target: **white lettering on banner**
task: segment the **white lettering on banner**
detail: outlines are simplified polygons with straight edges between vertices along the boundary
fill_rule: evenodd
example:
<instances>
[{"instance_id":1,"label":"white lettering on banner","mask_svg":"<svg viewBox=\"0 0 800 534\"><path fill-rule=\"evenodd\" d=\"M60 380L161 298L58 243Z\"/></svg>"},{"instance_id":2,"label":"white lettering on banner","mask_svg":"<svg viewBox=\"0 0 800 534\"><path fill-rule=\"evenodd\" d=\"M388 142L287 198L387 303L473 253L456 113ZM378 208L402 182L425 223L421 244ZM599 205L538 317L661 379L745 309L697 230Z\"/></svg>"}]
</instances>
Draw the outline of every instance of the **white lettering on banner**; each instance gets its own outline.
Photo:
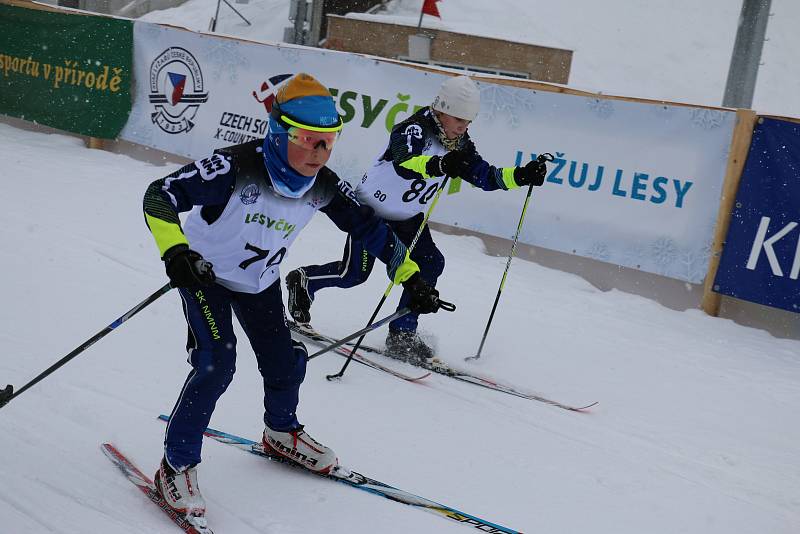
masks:
<instances>
[{"instance_id":1,"label":"white lettering on banner","mask_svg":"<svg viewBox=\"0 0 800 534\"><path fill-rule=\"evenodd\" d=\"M773 244L783 238L797 226L798 222L790 222L774 235L768 238L766 236L770 222L770 217L762 216L750 253L746 268L750 270L755 270L762 248L765 252L772 271L775 276L783 276L783 272L773 248ZM790 279L797 279L800 272L800 239L797 246L790 274Z\"/></svg>"}]
</instances>

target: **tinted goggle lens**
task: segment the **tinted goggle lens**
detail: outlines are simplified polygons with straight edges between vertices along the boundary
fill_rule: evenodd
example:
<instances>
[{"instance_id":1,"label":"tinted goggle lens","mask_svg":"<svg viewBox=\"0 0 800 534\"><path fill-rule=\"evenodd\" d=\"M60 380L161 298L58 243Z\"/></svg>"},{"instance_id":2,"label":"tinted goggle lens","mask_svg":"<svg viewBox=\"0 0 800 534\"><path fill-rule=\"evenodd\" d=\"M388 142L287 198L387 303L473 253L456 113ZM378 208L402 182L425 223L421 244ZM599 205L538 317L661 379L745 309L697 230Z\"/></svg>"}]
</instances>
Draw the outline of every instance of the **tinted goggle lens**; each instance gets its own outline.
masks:
<instances>
[{"instance_id":1,"label":"tinted goggle lens","mask_svg":"<svg viewBox=\"0 0 800 534\"><path fill-rule=\"evenodd\" d=\"M297 127L291 127L287 129L289 141L306 149L312 150L320 146L329 151L331 151L340 134L340 131L332 132L319 132Z\"/></svg>"}]
</instances>

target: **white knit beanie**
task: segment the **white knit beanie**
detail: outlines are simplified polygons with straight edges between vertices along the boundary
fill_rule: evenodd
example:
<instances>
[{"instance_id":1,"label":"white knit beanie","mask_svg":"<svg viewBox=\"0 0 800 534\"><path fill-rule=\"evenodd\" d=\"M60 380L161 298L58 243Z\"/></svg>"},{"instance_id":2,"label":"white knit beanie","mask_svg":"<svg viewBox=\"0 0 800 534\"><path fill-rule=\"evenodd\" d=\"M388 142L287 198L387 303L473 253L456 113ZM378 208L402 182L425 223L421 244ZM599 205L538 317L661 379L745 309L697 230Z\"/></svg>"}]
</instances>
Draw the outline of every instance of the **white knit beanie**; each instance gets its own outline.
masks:
<instances>
[{"instance_id":1,"label":"white knit beanie","mask_svg":"<svg viewBox=\"0 0 800 534\"><path fill-rule=\"evenodd\" d=\"M480 92L475 82L467 76L455 76L449 78L443 82L436 97L433 102L432 109L439 111L458 118L471 121L475 119L479 111L480 103Z\"/></svg>"}]
</instances>

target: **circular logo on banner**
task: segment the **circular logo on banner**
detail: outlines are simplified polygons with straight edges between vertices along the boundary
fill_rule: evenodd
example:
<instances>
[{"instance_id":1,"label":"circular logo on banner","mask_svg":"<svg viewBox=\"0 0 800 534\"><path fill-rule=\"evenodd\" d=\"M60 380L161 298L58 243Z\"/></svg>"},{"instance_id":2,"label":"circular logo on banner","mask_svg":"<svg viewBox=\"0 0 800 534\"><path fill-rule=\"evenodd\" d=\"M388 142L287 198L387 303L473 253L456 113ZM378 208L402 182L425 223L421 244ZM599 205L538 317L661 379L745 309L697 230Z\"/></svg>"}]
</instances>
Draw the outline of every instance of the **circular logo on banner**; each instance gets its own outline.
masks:
<instances>
[{"instance_id":1,"label":"circular logo on banner","mask_svg":"<svg viewBox=\"0 0 800 534\"><path fill-rule=\"evenodd\" d=\"M151 116L153 123L159 126L165 133L176 134L190 131L194 126L193 120L200 105L208 100L208 92L204 92L203 77L199 64L191 53L181 47L171 47L162 52L152 63L150 69L150 103L155 105L155 110Z\"/></svg>"},{"instance_id":2,"label":"circular logo on banner","mask_svg":"<svg viewBox=\"0 0 800 534\"><path fill-rule=\"evenodd\" d=\"M259 103L263 104L268 115L272 111L272 107L278 88L282 83L294 74L280 74L269 78L261 83L257 91L252 91L252 95Z\"/></svg>"}]
</instances>

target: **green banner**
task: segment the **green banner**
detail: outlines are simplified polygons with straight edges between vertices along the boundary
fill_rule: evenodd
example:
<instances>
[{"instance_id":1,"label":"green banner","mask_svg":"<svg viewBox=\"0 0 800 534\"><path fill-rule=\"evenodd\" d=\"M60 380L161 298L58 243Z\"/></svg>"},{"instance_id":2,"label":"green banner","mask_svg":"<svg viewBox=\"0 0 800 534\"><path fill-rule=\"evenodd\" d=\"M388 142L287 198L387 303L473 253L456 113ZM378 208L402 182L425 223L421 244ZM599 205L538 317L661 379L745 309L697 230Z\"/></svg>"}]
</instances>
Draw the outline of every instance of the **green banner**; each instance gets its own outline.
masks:
<instances>
[{"instance_id":1,"label":"green banner","mask_svg":"<svg viewBox=\"0 0 800 534\"><path fill-rule=\"evenodd\" d=\"M131 109L131 88L133 29L133 22L104 17L61 13L21 8L0 4L0 113L47 125L56 128L93 137L111 139L117 136L125 124Z\"/></svg>"}]
</instances>

